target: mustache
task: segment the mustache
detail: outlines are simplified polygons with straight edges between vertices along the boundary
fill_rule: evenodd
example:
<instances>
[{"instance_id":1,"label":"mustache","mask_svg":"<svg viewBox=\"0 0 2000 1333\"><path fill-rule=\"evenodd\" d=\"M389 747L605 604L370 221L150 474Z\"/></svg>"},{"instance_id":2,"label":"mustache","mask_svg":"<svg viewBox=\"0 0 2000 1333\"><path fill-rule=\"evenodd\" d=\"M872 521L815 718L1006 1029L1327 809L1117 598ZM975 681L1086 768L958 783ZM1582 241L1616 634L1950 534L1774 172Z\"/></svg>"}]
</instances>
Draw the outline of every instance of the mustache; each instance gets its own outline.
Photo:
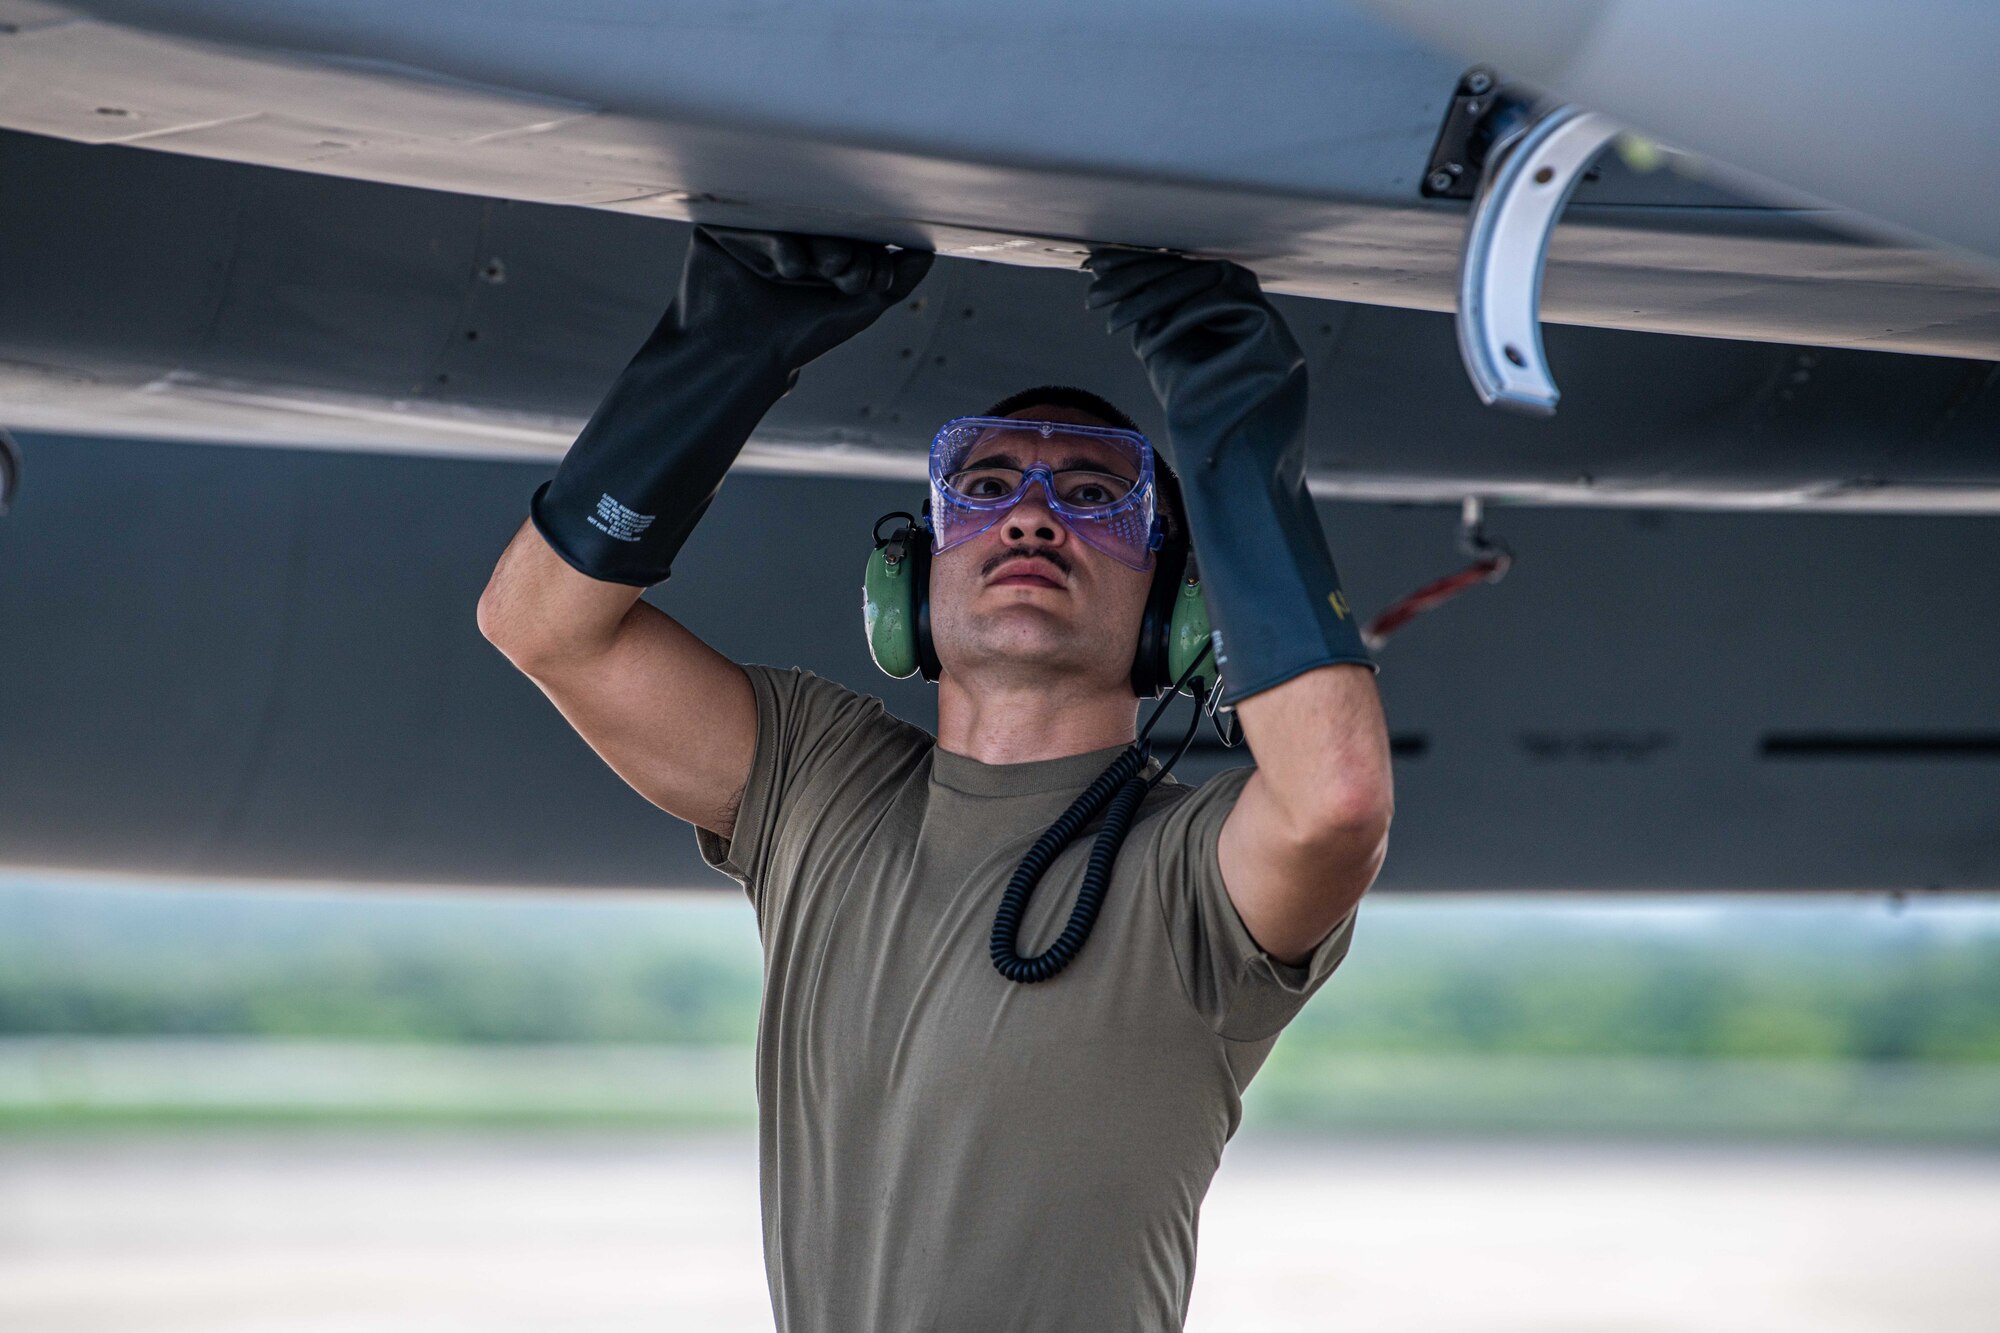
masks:
<instances>
[{"instance_id":1,"label":"mustache","mask_svg":"<svg viewBox=\"0 0 2000 1333\"><path fill-rule=\"evenodd\" d=\"M1039 559L1046 560L1067 576L1072 571L1072 564L1056 550L1024 547L1008 547L989 559L982 568L982 577L989 576L1003 564L1011 560L1022 559Z\"/></svg>"}]
</instances>

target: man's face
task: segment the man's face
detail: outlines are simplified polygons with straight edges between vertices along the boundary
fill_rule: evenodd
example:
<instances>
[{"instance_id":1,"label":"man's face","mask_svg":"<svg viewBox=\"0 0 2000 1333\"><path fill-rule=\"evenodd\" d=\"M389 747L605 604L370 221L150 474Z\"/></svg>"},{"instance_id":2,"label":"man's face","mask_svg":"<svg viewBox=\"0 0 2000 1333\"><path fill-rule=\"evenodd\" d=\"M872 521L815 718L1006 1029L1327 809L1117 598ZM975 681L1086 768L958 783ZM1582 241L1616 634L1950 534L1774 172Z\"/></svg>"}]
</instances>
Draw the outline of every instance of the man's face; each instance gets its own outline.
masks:
<instances>
[{"instance_id":1,"label":"man's face","mask_svg":"<svg viewBox=\"0 0 2000 1333\"><path fill-rule=\"evenodd\" d=\"M1049 507L1041 485L1030 485L1017 505L990 528L932 559L930 591L933 642L944 670L962 678L993 673L1025 680L1055 675L1121 688L1129 674L1152 572L1135 570L1079 539ZM1112 446L1058 431L1045 439L1037 435L1002 437L975 445L961 466L990 462L1025 468L1038 460L1052 469L1087 468L1133 479L1133 467ZM1028 407L1011 414L1016 418L1099 426L1110 424L1075 409Z\"/></svg>"}]
</instances>

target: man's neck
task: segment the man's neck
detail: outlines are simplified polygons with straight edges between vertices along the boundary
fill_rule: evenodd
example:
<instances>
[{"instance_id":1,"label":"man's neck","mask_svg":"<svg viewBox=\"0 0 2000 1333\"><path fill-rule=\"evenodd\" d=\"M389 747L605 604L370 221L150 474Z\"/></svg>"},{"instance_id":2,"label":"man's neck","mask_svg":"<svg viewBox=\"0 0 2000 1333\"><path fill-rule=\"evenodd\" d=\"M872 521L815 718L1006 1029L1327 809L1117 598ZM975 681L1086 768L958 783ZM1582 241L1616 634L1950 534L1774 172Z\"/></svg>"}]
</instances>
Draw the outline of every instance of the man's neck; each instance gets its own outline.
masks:
<instances>
[{"instance_id":1,"label":"man's neck","mask_svg":"<svg viewBox=\"0 0 2000 1333\"><path fill-rule=\"evenodd\" d=\"M995 684L983 681L965 685L948 672L939 681L938 745L944 750L990 764L1012 764L1064 757L1128 744L1134 739L1137 701L1128 691L1063 689L1057 682Z\"/></svg>"}]
</instances>

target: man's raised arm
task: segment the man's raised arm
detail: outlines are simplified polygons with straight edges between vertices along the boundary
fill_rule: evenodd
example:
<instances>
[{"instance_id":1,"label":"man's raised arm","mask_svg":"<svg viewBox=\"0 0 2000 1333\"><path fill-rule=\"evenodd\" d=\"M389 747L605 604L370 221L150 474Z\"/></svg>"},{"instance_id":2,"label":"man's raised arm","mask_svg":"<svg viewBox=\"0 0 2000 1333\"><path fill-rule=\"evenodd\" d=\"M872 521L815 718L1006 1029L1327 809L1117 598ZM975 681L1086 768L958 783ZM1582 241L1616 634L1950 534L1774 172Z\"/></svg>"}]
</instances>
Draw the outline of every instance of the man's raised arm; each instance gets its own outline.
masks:
<instances>
[{"instance_id":1,"label":"man's raised arm","mask_svg":"<svg viewBox=\"0 0 2000 1333\"><path fill-rule=\"evenodd\" d=\"M530 518L504 552L478 605L481 632L540 686L589 744L642 795L680 818L727 836L754 750L756 721L749 683L743 672L665 614L638 600L644 589L667 578L674 559L758 422L810 361L865 328L914 289L930 265L930 254L841 239L696 227L678 293L652 335L617 380L552 479L533 496Z\"/></svg>"},{"instance_id":2,"label":"man's raised arm","mask_svg":"<svg viewBox=\"0 0 2000 1333\"><path fill-rule=\"evenodd\" d=\"M1236 707L1258 767L1223 825L1217 856L1231 900L1258 945L1281 962L1298 963L1355 907L1383 863L1393 801L1387 734L1370 659L1343 593L1305 483L1306 372L1303 354L1250 271L1233 264L1139 251L1099 249L1085 263L1095 276L1088 304L1108 311L1112 330L1128 329L1168 420L1168 453L1179 475L1227 698Z\"/></svg>"}]
</instances>

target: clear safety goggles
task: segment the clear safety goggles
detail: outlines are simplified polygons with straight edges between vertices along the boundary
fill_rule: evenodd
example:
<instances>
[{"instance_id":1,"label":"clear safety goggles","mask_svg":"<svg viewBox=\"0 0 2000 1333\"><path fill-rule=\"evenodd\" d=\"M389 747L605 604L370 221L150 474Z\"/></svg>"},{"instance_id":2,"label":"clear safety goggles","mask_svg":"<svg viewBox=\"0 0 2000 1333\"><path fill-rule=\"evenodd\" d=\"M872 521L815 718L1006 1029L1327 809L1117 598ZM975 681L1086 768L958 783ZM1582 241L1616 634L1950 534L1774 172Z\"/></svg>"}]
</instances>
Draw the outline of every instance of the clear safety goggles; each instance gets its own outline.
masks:
<instances>
[{"instance_id":1,"label":"clear safety goggles","mask_svg":"<svg viewBox=\"0 0 2000 1333\"><path fill-rule=\"evenodd\" d=\"M936 435L930 454L931 525L934 551L943 552L992 528L1021 502L1031 485L1040 485L1044 503L1076 537L1138 571L1151 570L1163 534L1158 518L1152 445L1141 433L1116 428L994 417L963 417L947 422Z\"/></svg>"}]
</instances>

